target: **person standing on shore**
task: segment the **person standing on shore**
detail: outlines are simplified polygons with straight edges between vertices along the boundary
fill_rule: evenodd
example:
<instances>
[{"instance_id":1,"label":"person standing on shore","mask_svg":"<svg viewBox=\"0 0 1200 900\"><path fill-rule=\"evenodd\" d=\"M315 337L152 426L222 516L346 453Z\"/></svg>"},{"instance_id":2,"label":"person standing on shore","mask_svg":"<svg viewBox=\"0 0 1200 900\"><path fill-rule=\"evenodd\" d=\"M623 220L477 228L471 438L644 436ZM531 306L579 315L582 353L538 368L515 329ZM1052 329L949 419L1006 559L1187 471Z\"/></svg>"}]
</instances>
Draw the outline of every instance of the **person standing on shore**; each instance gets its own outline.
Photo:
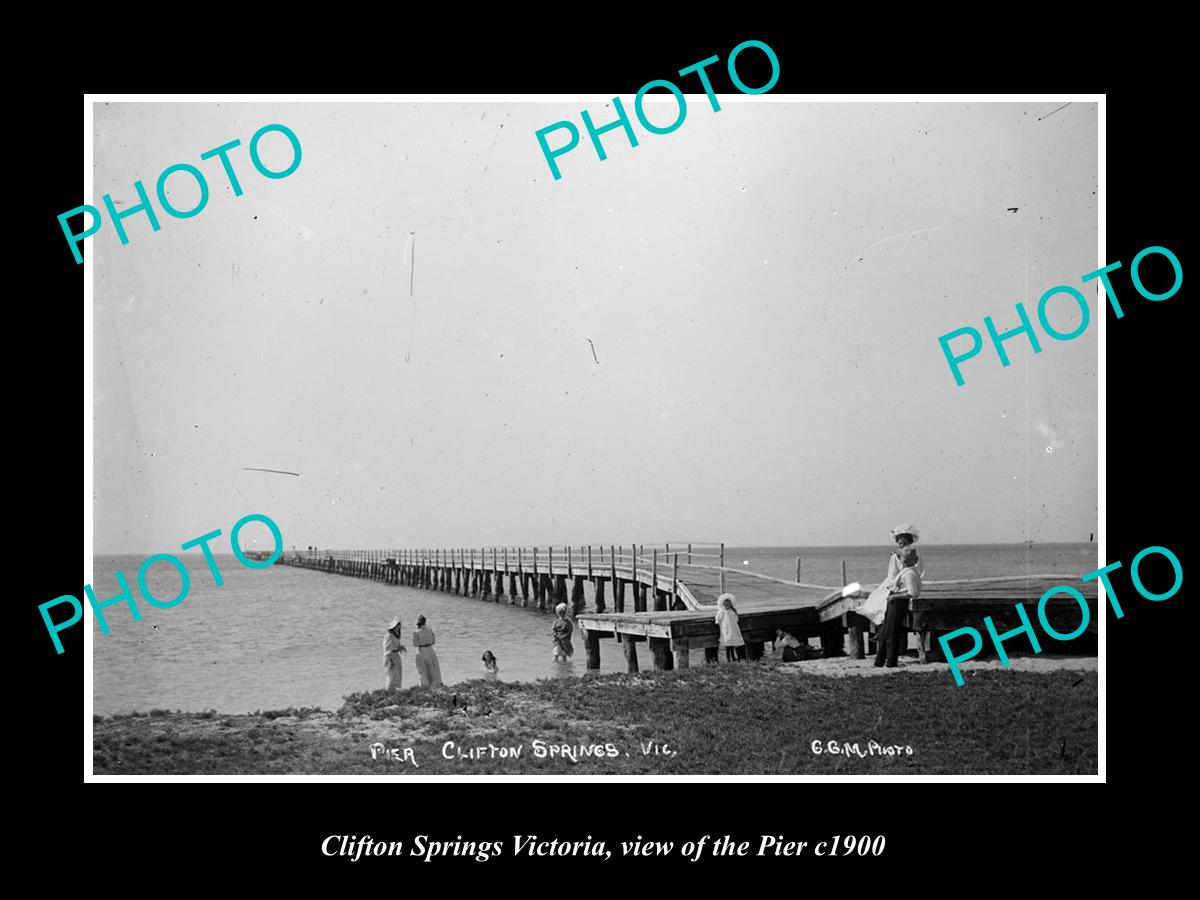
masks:
<instances>
[{"instance_id":1,"label":"person standing on shore","mask_svg":"<svg viewBox=\"0 0 1200 900\"><path fill-rule=\"evenodd\" d=\"M386 682L386 689L400 689L402 680L402 662L400 654L406 651L401 641L401 619L397 617L390 622L384 639L383 652L383 660Z\"/></svg>"},{"instance_id":2,"label":"person standing on shore","mask_svg":"<svg viewBox=\"0 0 1200 900\"><path fill-rule=\"evenodd\" d=\"M895 588L888 594L886 614L878 638L878 648L874 663L875 667L897 667L899 651L907 647L907 629L905 625L905 618L910 608L911 602L920 596L921 580L918 568L919 558L914 546L908 545L900 550L900 561L903 566L896 577Z\"/></svg>"},{"instance_id":3,"label":"person standing on shore","mask_svg":"<svg viewBox=\"0 0 1200 900\"><path fill-rule=\"evenodd\" d=\"M572 622L567 616L567 606L564 602L555 606L556 618L553 624L551 632L554 644L552 657L556 660L566 661L574 654L571 638L574 627Z\"/></svg>"},{"instance_id":4,"label":"person standing on shore","mask_svg":"<svg viewBox=\"0 0 1200 900\"><path fill-rule=\"evenodd\" d=\"M417 629L413 635L413 643L417 650L416 666L423 687L442 686L442 681L439 662L436 652L432 649L435 642L434 632L426 624L426 619L422 614L417 621Z\"/></svg>"},{"instance_id":5,"label":"person standing on shore","mask_svg":"<svg viewBox=\"0 0 1200 900\"><path fill-rule=\"evenodd\" d=\"M734 604L735 596L729 593L723 593L717 598L718 609L714 620L719 628L719 647L725 647L727 661L734 661L738 659L745 659L745 643L738 624L739 616Z\"/></svg>"}]
</instances>

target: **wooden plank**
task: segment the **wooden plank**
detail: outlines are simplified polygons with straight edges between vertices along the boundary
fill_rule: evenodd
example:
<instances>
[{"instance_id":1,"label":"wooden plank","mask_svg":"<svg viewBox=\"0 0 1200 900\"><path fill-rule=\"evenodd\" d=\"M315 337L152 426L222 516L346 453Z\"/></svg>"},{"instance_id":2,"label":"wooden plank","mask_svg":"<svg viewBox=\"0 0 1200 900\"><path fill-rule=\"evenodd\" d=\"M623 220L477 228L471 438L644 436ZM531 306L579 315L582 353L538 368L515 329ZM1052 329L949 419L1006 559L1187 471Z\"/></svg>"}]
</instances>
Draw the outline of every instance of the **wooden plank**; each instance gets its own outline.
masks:
<instances>
[{"instance_id":1,"label":"wooden plank","mask_svg":"<svg viewBox=\"0 0 1200 900\"><path fill-rule=\"evenodd\" d=\"M985 610L978 609L959 611L938 610L934 611L919 611L910 614L910 628L928 630L951 631L964 627L976 628L987 639L983 617L989 615L998 631L1008 630L1023 624L1012 605ZM1081 622L1081 616L1077 607L1067 612L1047 610L1046 619L1056 631L1065 634L1075 631ZM1036 617L1031 614L1030 619L1041 640L1054 640L1044 633ZM1089 619L1086 633L1098 633L1098 620L1093 614Z\"/></svg>"}]
</instances>

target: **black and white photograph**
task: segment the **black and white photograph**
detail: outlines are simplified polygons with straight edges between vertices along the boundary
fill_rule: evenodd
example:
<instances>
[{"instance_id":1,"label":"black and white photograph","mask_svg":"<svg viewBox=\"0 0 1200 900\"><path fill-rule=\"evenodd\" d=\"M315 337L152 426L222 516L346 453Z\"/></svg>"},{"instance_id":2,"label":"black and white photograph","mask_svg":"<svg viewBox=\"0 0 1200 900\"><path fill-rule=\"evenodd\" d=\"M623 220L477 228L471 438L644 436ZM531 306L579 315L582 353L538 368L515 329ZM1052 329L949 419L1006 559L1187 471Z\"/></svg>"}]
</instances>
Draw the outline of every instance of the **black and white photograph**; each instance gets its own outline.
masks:
<instances>
[{"instance_id":1,"label":"black and white photograph","mask_svg":"<svg viewBox=\"0 0 1200 900\"><path fill-rule=\"evenodd\" d=\"M933 778L945 776L1046 776L1101 781L1103 578L1101 331L1111 300L1104 278L1101 97L807 98L730 82L723 50L714 94L693 73L637 96L425 95L284 98L92 96L90 192L63 225L63 256L81 258L90 297L90 585L75 600L45 607L47 645L68 628L84 629L89 780L389 776L490 780L544 776ZM1174 256L1155 251L1110 273L1122 302L1171 289ZM1169 591L1173 556L1139 561L1148 592Z\"/></svg>"}]
</instances>

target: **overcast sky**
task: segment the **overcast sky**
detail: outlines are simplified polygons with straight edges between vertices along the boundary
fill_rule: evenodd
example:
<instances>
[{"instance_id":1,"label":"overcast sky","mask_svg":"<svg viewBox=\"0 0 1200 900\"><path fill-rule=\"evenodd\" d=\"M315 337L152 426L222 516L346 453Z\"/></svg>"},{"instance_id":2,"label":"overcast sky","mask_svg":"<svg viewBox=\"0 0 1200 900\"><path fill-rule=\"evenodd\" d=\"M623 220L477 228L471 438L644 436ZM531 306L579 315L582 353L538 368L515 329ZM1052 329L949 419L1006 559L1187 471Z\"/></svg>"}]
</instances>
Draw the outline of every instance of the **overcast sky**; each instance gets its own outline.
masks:
<instances>
[{"instance_id":1,"label":"overcast sky","mask_svg":"<svg viewBox=\"0 0 1200 900\"><path fill-rule=\"evenodd\" d=\"M1096 107L1087 104L953 104L821 104L724 101L716 114L700 94L678 131L657 137L639 129L636 149L617 130L603 137L610 158L599 162L585 135L553 181L533 132L588 107L599 124L613 114L601 103L96 104L94 205L106 192L127 209L169 164L188 161L206 173L213 194L194 219L125 220L131 243L121 247L110 221L86 245L95 283L95 549L102 554L169 548L256 511L275 519L288 546L369 547L719 541L733 545L880 543L898 520L918 521L928 542L1078 541L1097 529L1097 316L1082 337L1032 353L1022 337L1007 343L1014 364L1003 369L991 348L964 365L965 387L956 387L936 338L963 325L1013 327L1021 299L1034 317L1039 296L1096 268ZM295 130L304 151L299 169L273 181L253 170L246 145L260 125L279 122ZM243 144L230 154L245 194L235 198L217 160L200 161L199 154L237 137ZM261 143L266 164L281 169L291 157L285 138L273 133ZM171 176L169 198L186 210L197 196L186 175ZM1062 332L1076 325L1079 313L1059 299L1050 318ZM299 477L245 470L247 466L299 472Z\"/></svg>"}]
</instances>

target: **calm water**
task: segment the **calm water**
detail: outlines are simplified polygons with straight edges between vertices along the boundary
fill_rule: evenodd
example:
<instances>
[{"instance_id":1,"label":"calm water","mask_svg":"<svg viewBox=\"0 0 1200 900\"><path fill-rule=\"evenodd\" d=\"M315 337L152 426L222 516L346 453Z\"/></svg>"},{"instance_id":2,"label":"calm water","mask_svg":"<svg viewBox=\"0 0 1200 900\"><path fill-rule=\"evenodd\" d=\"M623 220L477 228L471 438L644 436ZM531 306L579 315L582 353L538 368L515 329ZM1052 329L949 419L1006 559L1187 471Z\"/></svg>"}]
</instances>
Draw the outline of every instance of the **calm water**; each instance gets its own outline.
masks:
<instances>
[{"instance_id":1,"label":"calm water","mask_svg":"<svg viewBox=\"0 0 1200 900\"><path fill-rule=\"evenodd\" d=\"M244 569L231 555L216 557L226 584L216 588L200 554L184 553L191 577L191 593L181 605L159 610L138 599L144 620L133 623L124 605L109 607L110 635L94 635L94 712L104 715L157 708L236 713L311 705L336 710L348 693L383 687L382 642L387 621L398 614L405 624L404 686L417 684L411 636L416 617L424 613L435 632L442 674L447 685L483 676L481 653L489 648L498 656L501 680L523 680L580 675L585 671L582 641L578 640L573 661L558 664L551 659L550 613L282 566L261 570ZM1060 573L1074 578L1099 566L1095 544L922 546L928 580L1026 573ZM845 558L850 580L877 581L886 573L888 546L785 548L727 548L726 564L778 577L794 578L796 555L801 556L803 581L840 585L840 561ZM118 594L114 571L121 570L133 584L143 556L96 556L93 585L99 600ZM147 577L152 593L168 599L178 594L179 578L169 566L157 565ZM624 660L614 641L601 641L602 672L624 671ZM651 663L643 645L640 656L644 668Z\"/></svg>"},{"instance_id":2,"label":"calm water","mask_svg":"<svg viewBox=\"0 0 1200 900\"><path fill-rule=\"evenodd\" d=\"M930 545L919 543L917 547L924 563L926 580L945 580L1039 574L1067 574L1077 578L1103 564L1098 559L1098 545L1091 543L1042 544ZM892 548L882 545L808 548L726 548L726 565L785 579L795 579L796 557L801 556L801 582L837 586L842 584L840 562L846 560L848 580L864 583L877 583L886 576L888 556Z\"/></svg>"}]
</instances>

